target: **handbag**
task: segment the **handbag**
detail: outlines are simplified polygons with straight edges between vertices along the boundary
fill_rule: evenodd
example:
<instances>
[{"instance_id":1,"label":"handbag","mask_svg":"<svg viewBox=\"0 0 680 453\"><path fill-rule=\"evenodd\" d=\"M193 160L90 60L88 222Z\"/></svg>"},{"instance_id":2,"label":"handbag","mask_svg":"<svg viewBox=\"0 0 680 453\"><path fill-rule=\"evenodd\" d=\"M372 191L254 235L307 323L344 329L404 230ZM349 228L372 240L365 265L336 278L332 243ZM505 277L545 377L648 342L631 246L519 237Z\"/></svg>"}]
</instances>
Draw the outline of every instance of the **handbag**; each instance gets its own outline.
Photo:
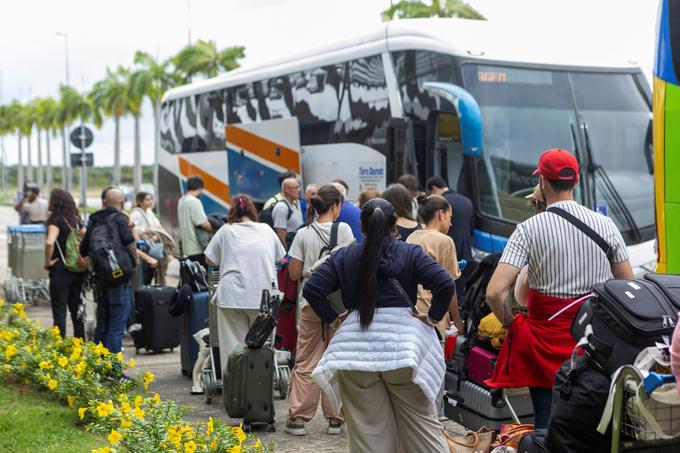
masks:
<instances>
[{"instance_id":1,"label":"handbag","mask_svg":"<svg viewBox=\"0 0 680 453\"><path fill-rule=\"evenodd\" d=\"M493 433L490 429L484 426L477 431L469 431L463 436L453 436L445 431L444 433L450 453L488 453L491 448Z\"/></svg>"},{"instance_id":2,"label":"handbag","mask_svg":"<svg viewBox=\"0 0 680 453\"><path fill-rule=\"evenodd\" d=\"M497 438L497 442L498 446L502 446L511 447L517 450L521 439L526 435L534 431L534 424L509 424L504 426Z\"/></svg>"},{"instance_id":3,"label":"handbag","mask_svg":"<svg viewBox=\"0 0 680 453\"><path fill-rule=\"evenodd\" d=\"M278 314L281 302L281 297L282 293L275 289L271 291L267 289L263 289L262 293L259 313L247 333L245 339L245 343L248 348L261 348L271 336L272 333L278 322Z\"/></svg>"},{"instance_id":4,"label":"handbag","mask_svg":"<svg viewBox=\"0 0 680 453\"><path fill-rule=\"evenodd\" d=\"M147 254L153 258L159 261L163 259L164 255L164 246L162 242L158 242L151 240L146 241L148 248Z\"/></svg>"},{"instance_id":5,"label":"handbag","mask_svg":"<svg viewBox=\"0 0 680 453\"><path fill-rule=\"evenodd\" d=\"M207 276L205 268L198 263L185 258L180 259L180 284L186 284L190 286L193 292L201 292L208 291L209 285L208 286Z\"/></svg>"}]
</instances>

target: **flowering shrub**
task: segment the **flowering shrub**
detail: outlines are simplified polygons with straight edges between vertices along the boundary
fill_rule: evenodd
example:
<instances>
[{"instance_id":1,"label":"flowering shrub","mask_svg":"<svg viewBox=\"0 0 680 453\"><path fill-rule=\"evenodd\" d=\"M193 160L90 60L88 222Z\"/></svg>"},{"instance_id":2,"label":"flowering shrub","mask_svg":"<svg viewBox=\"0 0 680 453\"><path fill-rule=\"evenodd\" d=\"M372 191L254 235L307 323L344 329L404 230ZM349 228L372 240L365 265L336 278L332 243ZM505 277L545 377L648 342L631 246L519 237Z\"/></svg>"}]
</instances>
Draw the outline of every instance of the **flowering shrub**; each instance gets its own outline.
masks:
<instances>
[{"instance_id":1,"label":"flowering shrub","mask_svg":"<svg viewBox=\"0 0 680 453\"><path fill-rule=\"evenodd\" d=\"M154 381L154 375L147 371L140 380L121 379L124 370L135 366L134 360L125 362L122 353L112 354L103 346L75 338L61 338L58 328L46 329L27 319L22 304L7 305L0 299L0 379L36 385L48 389L59 399L75 410L88 429L105 435L110 445L93 451L97 453L114 453L118 447L140 453L164 451L180 453L225 452L235 453L273 451L272 445L264 446L259 439L248 438L240 427L230 427L221 421L210 418L207 423L188 423L183 420L186 409L181 408L173 401L162 401L157 393L147 393L149 384ZM141 384L145 390L143 394L134 393Z\"/></svg>"}]
</instances>

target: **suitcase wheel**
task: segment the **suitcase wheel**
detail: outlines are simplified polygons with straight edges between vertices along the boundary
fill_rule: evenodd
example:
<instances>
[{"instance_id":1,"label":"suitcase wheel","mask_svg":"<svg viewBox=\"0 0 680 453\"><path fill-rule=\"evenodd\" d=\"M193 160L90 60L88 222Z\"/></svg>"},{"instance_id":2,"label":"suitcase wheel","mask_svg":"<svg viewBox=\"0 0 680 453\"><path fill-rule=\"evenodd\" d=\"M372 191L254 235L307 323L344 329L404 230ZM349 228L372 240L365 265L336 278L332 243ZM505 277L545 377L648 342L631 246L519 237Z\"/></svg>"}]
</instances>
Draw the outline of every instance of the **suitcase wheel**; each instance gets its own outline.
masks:
<instances>
[{"instance_id":1,"label":"suitcase wheel","mask_svg":"<svg viewBox=\"0 0 680 453\"><path fill-rule=\"evenodd\" d=\"M269 423L268 426L268 431L271 432L276 432L276 428L275 423Z\"/></svg>"},{"instance_id":2,"label":"suitcase wheel","mask_svg":"<svg viewBox=\"0 0 680 453\"><path fill-rule=\"evenodd\" d=\"M139 348L135 348L135 355L139 355Z\"/></svg>"},{"instance_id":3,"label":"suitcase wheel","mask_svg":"<svg viewBox=\"0 0 680 453\"><path fill-rule=\"evenodd\" d=\"M171 350L170 351L171 353L174 352L174 347L169 349Z\"/></svg>"},{"instance_id":4,"label":"suitcase wheel","mask_svg":"<svg viewBox=\"0 0 680 453\"><path fill-rule=\"evenodd\" d=\"M243 431L247 433L251 433L252 431L252 427L250 423L244 422L243 423Z\"/></svg>"}]
</instances>

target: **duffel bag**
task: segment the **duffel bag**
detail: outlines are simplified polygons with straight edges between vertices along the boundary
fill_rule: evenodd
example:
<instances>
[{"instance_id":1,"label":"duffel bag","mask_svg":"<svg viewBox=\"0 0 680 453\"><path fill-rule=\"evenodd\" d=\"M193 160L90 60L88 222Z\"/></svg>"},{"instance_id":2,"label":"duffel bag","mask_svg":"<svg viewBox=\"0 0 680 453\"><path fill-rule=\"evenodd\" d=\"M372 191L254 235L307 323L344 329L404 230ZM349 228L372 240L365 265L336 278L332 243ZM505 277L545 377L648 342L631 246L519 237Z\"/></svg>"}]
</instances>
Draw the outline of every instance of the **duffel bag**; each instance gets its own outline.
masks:
<instances>
[{"instance_id":1,"label":"duffel bag","mask_svg":"<svg viewBox=\"0 0 680 453\"><path fill-rule=\"evenodd\" d=\"M577 341L593 364L603 372L609 375L621 366L627 364L632 364L639 352L646 347L651 346L658 341L663 341L662 336L671 335L678 320L677 314L680 309L680 304L669 297L667 288L662 289L659 282L649 278L645 279L627 280L621 279L611 280L593 285L593 297L582 304L577 313L571 328L572 337ZM673 277L672 281L678 283L680 276L665 276Z\"/></svg>"}]
</instances>

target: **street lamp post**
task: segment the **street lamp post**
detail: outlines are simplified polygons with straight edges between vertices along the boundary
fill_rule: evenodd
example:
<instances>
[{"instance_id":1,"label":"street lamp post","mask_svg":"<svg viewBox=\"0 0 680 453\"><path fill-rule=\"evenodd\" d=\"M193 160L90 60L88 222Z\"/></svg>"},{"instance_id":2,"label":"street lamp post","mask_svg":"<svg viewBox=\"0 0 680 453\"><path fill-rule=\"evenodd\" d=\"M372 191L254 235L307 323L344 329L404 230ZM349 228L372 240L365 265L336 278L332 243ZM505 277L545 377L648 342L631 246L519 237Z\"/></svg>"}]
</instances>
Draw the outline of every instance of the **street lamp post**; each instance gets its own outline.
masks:
<instances>
[{"instance_id":1,"label":"street lamp post","mask_svg":"<svg viewBox=\"0 0 680 453\"><path fill-rule=\"evenodd\" d=\"M72 187L72 172L68 160L70 156L70 141L64 138L65 142L64 148L62 170L62 182L66 190L70 191ZM70 86L69 67L68 36L68 32L56 32L56 35L64 38L65 56L65 80L66 86Z\"/></svg>"}]
</instances>

